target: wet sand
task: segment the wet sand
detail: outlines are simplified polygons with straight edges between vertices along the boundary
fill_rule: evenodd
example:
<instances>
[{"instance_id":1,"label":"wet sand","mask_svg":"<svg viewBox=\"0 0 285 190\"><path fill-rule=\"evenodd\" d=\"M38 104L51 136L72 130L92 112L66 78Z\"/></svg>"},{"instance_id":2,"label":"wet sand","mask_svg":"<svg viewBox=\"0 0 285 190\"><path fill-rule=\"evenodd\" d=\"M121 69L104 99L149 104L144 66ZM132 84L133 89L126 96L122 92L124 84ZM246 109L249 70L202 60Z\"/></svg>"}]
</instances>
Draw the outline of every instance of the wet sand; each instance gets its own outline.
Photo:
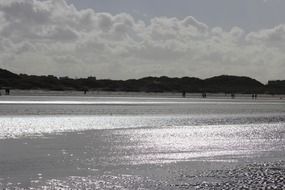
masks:
<instances>
[{"instance_id":1,"label":"wet sand","mask_svg":"<svg viewBox=\"0 0 285 190\"><path fill-rule=\"evenodd\" d=\"M0 189L131 189L164 189L168 190L179 189L231 189L284 188L285 134L285 109L283 101L262 101L250 102L250 100L209 100L189 99L185 100L164 98L98 98L84 99L84 102L99 101L105 104L77 105L69 104L69 101L79 101L80 97L69 97L67 103L64 97L24 97L25 101L33 101L25 104L17 104L21 97L5 98L1 101L12 101L13 103L0 104ZM34 101L59 101L62 103L50 104L36 103ZM113 103L119 100L120 104Z\"/></svg>"},{"instance_id":2,"label":"wet sand","mask_svg":"<svg viewBox=\"0 0 285 190\"><path fill-rule=\"evenodd\" d=\"M285 175L284 162L280 161L285 158L284 152L274 151L266 151L260 154L253 155L237 155L217 156L193 158L183 161L137 164L131 164L123 160L124 156L137 156L129 152L119 152L113 148L113 153L109 151L112 150L112 145L107 143L105 138L112 138L113 143L116 144L117 136L108 136L109 130L91 130L82 132L62 133L55 135L45 135L41 137L0 140L0 147L1 152L0 163L0 188L5 189L75 189L168 189L237 189L242 187L246 187L254 189L261 187L270 187L275 188L284 187L285 183L283 176ZM113 155L121 154L120 158ZM123 146L120 142L117 146Z\"/></svg>"}]
</instances>

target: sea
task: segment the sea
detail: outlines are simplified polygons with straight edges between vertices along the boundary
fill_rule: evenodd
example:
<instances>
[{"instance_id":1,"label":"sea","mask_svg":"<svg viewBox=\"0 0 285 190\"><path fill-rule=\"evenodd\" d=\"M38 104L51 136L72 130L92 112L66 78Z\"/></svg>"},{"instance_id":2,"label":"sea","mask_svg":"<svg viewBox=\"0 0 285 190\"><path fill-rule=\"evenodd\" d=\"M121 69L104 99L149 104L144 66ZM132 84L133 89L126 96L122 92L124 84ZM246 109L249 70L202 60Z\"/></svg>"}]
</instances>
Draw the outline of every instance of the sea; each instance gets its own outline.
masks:
<instances>
[{"instance_id":1,"label":"sea","mask_svg":"<svg viewBox=\"0 0 285 190\"><path fill-rule=\"evenodd\" d=\"M202 99L199 94L189 95L184 98L179 94L112 94L96 92L85 96L80 93L56 94L33 92L22 92L6 96L0 96L0 189L7 189L142 189L177 189L187 183L197 184L206 179L198 179L201 174L208 171L225 169L247 164L280 161L285 160L285 98L277 96L260 96L256 99L252 99L250 95L236 95L235 100L225 94L208 96ZM194 176L186 180L185 176Z\"/></svg>"}]
</instances>

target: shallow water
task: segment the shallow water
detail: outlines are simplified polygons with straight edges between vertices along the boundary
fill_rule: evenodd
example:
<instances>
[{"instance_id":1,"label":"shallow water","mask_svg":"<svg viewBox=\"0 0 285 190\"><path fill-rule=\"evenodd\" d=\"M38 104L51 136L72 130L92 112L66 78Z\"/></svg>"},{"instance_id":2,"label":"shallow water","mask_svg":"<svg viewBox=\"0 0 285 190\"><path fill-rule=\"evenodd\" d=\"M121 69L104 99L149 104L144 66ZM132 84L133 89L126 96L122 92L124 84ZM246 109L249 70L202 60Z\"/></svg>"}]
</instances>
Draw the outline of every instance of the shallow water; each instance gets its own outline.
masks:
<instances>
[{"instance_id":1,"label":"shallow water","mask_svg":"<svg viewBox=\"0 0 285 190\"><path fill-rule=\"evenodd\" d=\"M14 97L0 97L0 186L7 187L57 187L61 185L66 188L73 187L72 181L93 189L134 189L138 188L155 189L171 189L171 183L177 183L181 171L194 174L201 171L231 166L247 162L283 160L285 155L285 102L281 100L262 99L255 101L248 99L212 99L152 98L142 97L138 98L122 97L65 97L43 96L39 97L25 96L16 96Z\"/></svg>"}]
</instances>

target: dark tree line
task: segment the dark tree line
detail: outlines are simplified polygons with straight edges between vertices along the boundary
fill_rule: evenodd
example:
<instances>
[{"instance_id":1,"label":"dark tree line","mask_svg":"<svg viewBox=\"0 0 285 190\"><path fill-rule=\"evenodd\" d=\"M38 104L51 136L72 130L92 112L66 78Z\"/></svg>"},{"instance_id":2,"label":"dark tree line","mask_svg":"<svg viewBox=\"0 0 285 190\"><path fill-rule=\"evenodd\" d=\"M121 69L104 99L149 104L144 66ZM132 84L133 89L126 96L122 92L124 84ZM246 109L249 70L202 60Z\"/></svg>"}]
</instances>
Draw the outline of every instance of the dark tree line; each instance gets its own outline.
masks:
<instances>
[{"instance_id":1,"label":"dark tree line","mask_svg":"<svg viewBox=\"0 0 285 190\"><path fill-rule=\"evenodd\" d=\"M170 78L165 76L159 77L147 77L139 79L121 80L107 80L109 79L99 80L94 77L83 78L75 79L67 77L56 77L51 75L45 76L41 76L21 74L16 74L6 70L0 69L0 88L24 89L27 90L33 89L54 90L78 90L82 91L89 90L115 91L138 92L187 92L193 93L197 92L201 93L205 92L218 93L246 93L250 94L255 93L281 94L285 94L285 81L269 81L267 85L265 85L254 79L248 77L230 76L225 75L209 78L204 80L197 78L190 77L176 78Z\"/></svg>"}]
</instances>

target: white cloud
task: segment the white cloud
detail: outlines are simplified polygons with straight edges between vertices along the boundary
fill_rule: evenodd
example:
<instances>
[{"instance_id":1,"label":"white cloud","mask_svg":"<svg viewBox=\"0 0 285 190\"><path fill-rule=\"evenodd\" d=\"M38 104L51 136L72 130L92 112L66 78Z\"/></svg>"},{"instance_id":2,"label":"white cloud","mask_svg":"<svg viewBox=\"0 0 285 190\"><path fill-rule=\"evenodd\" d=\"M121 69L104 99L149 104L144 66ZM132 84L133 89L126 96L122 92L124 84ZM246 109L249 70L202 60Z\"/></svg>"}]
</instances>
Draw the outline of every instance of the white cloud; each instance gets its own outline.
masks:
<instances>
[{"instance_id":1,"label":"white cloud","mask_svg":"<svg viewBox=\"0 0 285 190\"><path fill-rule=\"evenodd\" d=\"M13 0L11 1L0 1L0 66L18 72L40 74L49 74L77 76L77 77L95 75L100 78L112 78L117 79L136 78L149 75L192 76L205 77L222 74L248 75L263 81L277 78L284 79L283 74L285 70L285 25L281 25L274 28L248 33L237 26L228 31L218 27L212 28L190 16L183 19L162 17L152 18L148 24L142 21L136 20L130 15L125 13L114 15L107 13L98 13L91 9L77 10L73 5L69 5L63 0Z\"/></svg>"},{"instance_id":2,"label":"white cloud","mask_svg":"<svg viewBox=\"0 0 285 190\"><path fill-rule=\"evenodd\" d=\"M270 29L262 30L257 32L253 32L249 34L248 33L247 40L253 43L256 43L265 44L269 46L277 47L281 45L281 46L285 47L284 41L285 43L285 25L280 25Z\"/></svg>"}]
</instances>

